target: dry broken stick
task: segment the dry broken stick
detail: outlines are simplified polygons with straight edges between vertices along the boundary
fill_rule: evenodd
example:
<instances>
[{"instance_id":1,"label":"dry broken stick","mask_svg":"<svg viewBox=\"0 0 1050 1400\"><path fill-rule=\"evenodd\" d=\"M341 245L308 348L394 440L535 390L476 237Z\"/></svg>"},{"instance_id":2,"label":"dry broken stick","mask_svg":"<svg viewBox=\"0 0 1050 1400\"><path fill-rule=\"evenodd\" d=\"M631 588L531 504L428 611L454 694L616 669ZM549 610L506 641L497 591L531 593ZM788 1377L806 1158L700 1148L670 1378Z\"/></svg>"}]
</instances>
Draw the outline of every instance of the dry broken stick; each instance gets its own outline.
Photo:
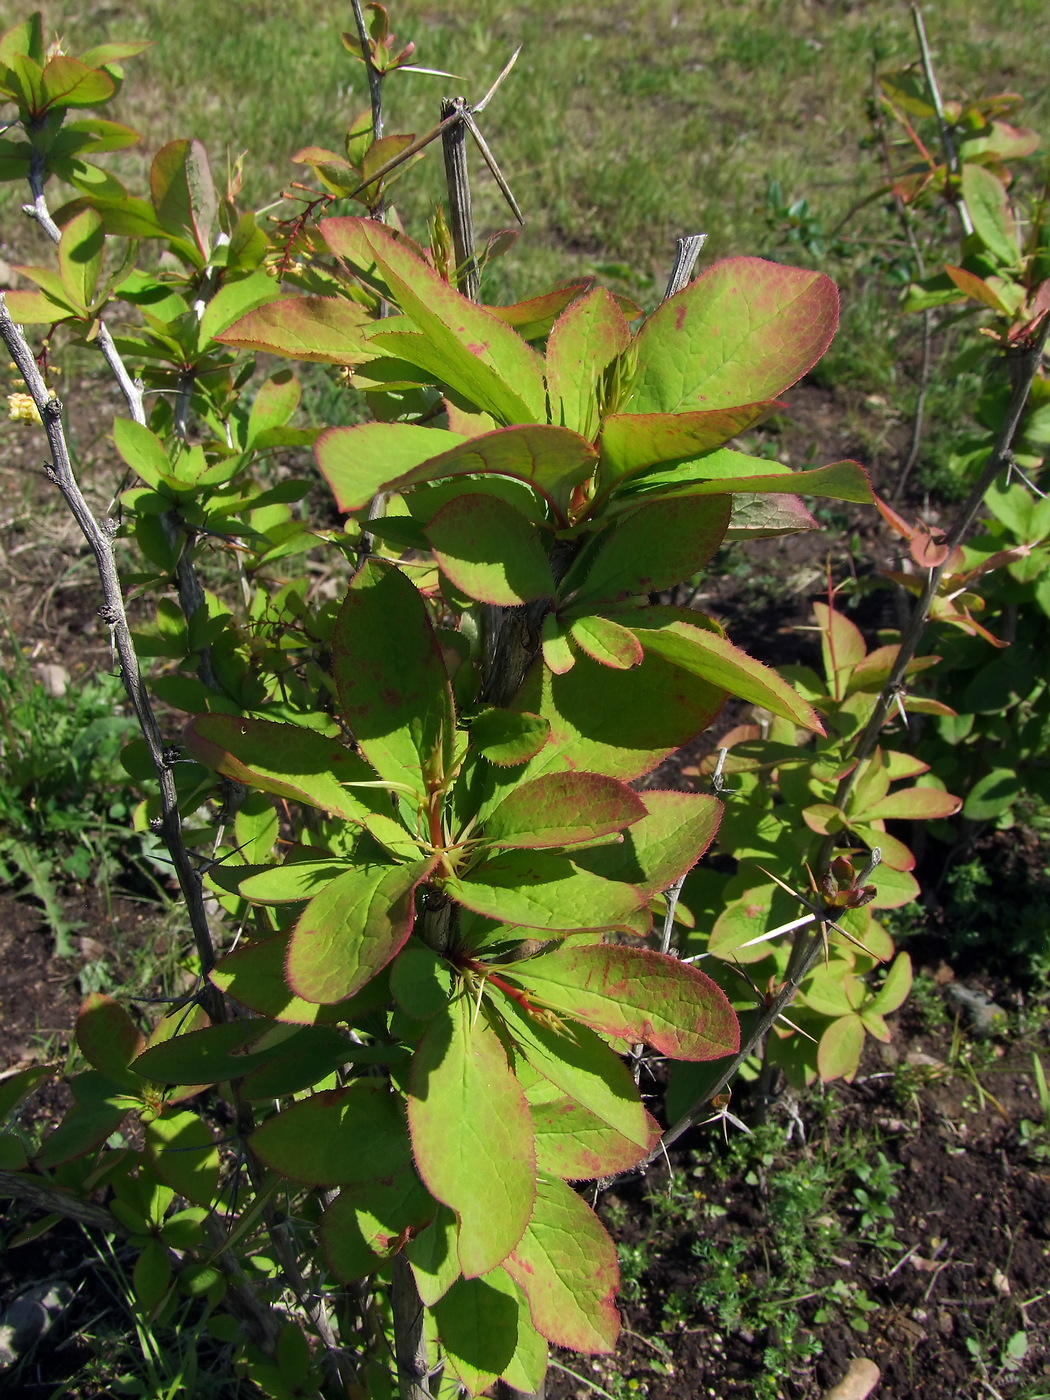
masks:
<instances>
[{"instance_id":1,"label":"dry broken stick","mask_svg":"<svg viewBox=\"0 0 1050 1400\"><path fill-rule=\"evenodd\" d=\"M58 398L52 398L21 328L14 323L0 292L0 335L25 383L43 423L53 460L45 466L46 475L58 488L95 556L103 597L100 615L109 627L122 678L157 775L161 799L160 834L168 850L185 900L204 980L215 965L216 955L205 909L201 876L192 863L183 837L174 775L142 676L127 618L114 552L115 521L99 522L91 511L73 472L62 420L62 406ZM213 1021L225 1020L225 1004L220 992L206 981L199 998Z\"/></svg>"}]
</instances>

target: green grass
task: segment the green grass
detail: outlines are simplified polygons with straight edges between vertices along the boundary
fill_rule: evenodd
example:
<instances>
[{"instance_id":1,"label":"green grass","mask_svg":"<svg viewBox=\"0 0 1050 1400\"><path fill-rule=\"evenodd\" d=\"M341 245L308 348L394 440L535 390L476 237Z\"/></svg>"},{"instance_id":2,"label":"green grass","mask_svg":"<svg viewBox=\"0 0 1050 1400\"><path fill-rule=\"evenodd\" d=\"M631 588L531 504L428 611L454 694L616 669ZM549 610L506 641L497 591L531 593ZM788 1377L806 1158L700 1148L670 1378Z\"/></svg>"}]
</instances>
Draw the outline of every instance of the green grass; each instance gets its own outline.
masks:
<instances>
[{"instance_id":1,"label":"green grass","mask_svg":"<svg viewBox=\"0 0 1050 1400\"><path fill-rule=\"evenodd\" d=\"M678 233L703 229L711 235L705 258L758 249L767 235L764 204L767 175L779 180L786 198L806 197L815 216L829 227L879 175L872 153L862 150L872 69L912 61L916 46L904 3L807 5L766 0L730 5L509 3L493 0L436 9L418 0L390 5L396 33L416 41L418 62L460 74L465 80L394 74L387 86L388 129L422 131L434 123L441 94L461 90L478 99L516 45L525 45L517 68L484 117L484 128L527 214L528 230L490 288L498 296L521 295L601 261L615 260L664 274ZM177 7L151 0L100 10L63 0L46 8L48 28L66 34L74 48L108 37L146 36L155 46L128 66L128 82L113 111L145 134L141 153L112 162L138 184L145 158L175 136L198 135L208 148L217 174L246 150L245 200L259 207L302 171L287 160L298 147L315 142L338 149L349 118L368 104L363 70L338 43L338 28L350 22L350 6L320 7L306 1L183 0ZM1050 41L1050 13L1039 0L947 0L927 17L944 90L1009 87L1029 95L1027 120L1046 131L1050 108L1043 61ZM437 151L400 186L401 213L417 234L441 189ZM478 225L487 230L511 222L491 179L477 160L475 197ZM6 3L0 10L7 25L24 12Z\"/></svg>"}]
</instances>

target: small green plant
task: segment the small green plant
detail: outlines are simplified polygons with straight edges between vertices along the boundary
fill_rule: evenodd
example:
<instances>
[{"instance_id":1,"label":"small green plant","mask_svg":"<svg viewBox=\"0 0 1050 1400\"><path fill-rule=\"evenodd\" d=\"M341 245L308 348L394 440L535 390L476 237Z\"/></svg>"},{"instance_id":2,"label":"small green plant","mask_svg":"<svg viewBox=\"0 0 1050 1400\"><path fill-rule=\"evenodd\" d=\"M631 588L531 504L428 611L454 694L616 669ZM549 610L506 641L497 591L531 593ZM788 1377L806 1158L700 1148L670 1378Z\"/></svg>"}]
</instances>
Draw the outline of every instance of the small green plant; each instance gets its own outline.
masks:
<instances>
[{"instance_id":1,"label":"small green plant","mask_svg":"<svg viewBox=\"0 0 1050 1400\"><path fill-rule=\"evenodd\" d=\"M857 1214L857 1225L861 1238L876 1248L893 1250L900 1247L894 1236L894 1209L892 1203L900 1193L893 1179L903 1168L898 1164L891 1163L883 1152L879 1151L874 1162L868 1161L858 1163L853 1170L860 1184L853 1189L853 1197Z\"/></svg>"}]
</instances>

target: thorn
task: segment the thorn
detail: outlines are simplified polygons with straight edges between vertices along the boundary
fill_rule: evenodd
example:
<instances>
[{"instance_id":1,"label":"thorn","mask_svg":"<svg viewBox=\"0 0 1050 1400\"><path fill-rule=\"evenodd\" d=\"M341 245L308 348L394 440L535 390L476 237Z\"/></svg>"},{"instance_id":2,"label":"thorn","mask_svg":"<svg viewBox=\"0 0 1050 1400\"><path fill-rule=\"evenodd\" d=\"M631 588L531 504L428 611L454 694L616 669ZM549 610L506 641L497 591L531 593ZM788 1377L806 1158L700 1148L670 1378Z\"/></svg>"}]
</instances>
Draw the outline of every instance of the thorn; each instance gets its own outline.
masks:
<instances>
[{"instance_id":1,"label":"thorn","mask_svg":"<svg viewBox=\"0 0 1050 1400\"><path fill-rule=\"evenodd\" d=\"M504 176L474 119L469 108L465 108L462 114L463 121L476 143L481 154L502 192L512 212L520 225L524 226L525 220Z\"/></svg>"},{"instance_id":2,"label":"thorn","mask_svg":"<svg viewBox=\"0 0 1050 1400\"><path fill-rule=\"evenodd\" d=\"M478 114L485 109L514 66L524 46L520 45L513 53L504 68L479 103L475 104L471 109L473 113Z\"/></svg>"}]
</instances>

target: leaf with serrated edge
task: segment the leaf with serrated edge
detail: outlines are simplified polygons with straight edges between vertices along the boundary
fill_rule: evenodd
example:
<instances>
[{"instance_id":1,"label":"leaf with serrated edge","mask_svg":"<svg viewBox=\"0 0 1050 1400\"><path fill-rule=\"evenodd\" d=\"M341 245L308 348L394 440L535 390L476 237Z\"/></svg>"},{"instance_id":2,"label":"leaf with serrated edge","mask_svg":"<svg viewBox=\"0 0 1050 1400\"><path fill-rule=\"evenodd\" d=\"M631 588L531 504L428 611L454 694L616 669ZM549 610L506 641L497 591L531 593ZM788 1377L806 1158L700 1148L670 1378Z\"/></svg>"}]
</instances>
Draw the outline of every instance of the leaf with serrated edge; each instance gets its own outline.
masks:
<instances>
[{"instance_id":1,"label":"leaf with serrated edge","mask_svg":"<svg viewBox=\"0 0 1050 1400\"><path fill-rule=\"evenodd\" d=\"M446 1013L432 1019L413 1057L409 1083L408 1112L416 1163L431 1194L454 1210L459 1222L458 1254L462 1271L469 1279L485 1273L503 1261L521 1237L531 1212L535 1191L535 1150L531 1117L522 1091L509 1066L502 1041L483 1014L476 1015L471 999L461 995Z\"/></svg>"},{"instance_id":2,"label":"leaf with serrated edge","mask_svg":"<svg viewBox=\"0 0 1050 1400\"><path fill-rule=\"evenodd\" d=\"M624 413L611 415L602 421L601 463L602 481L607 484L617 483L653 464L691 458L712 451L758 422L778 406L774 403L758 403L707 411L662 414L648 413Z\"/></svg>"},{"instance_id":3,"label":"leaf with serrated edge","mask_svg":"<svg viewBox=\"0 0 1050 1400\"><path fill-rule=\"evenodd\" d=\"M556 1178L541 1178L537 1185L535 1209L523 1239L504 1264L507 1271L526 1294L533 1322L539 1332L556 1344L589 1354L608 1354L615 1349L621 1322L613 1301L620 1281L615 1247L596 1216L572 1188Z\"/></svg>"},{"instance_id":4,"label":"leaf with serrated edge","mask_svg":"<svg viewBox=\"0 0 1050 1400\"><path fill-rule=\"evenodd\" d=\"M351 1186L384 1181L412 1169L403 1103L387 1085L373 1081L357 1080L346 1089L328 1090L299 1101L268 1119L251 1136L252 1149L265 1165L294 1181L310 1185Z\"/></svg>"},{"instance_id":5,"label":"leaf with serrated edge","mask_svg":"<svg viewBox=\"0 0 1050 1400\"><path fill-rule=\"evenodd\" d=\"M812 368L829 346L838 324L838 294L832 280L822 273L780 265L753 257L734 257L714 264L682 291L665 301L649 318L635 339L639 368L627 410L639 413L666 413L747 405L774 398Z\"/></svg>"},{"instance_id":6,"label":"leaf with serrated edge","mask_svg":"<svg viewBox=\"0 0 1050 1400\"><path fill-rule=\"evenodd\" d=\"M288 950L287 972L290 988L304 1000L328 1004L352 996L391 960L408 938L414 920L414 895L416 887L433 870L437 857L407 865L363 864L336 878L310 901L293 930Z\"/></svg>"},{"instance_id":7,"label":"leaf with serrated edge","mask_svg":"<svg viewBox=\"0 0 1050 1400\"><path fill-rule=\"evenodd\" d=\"M634 634L620 624L609 619L595 615L582 616L569 619L568 630L573 642L592 659L602 665L617 670L630 669L641 664L644 657L643 649Z\"/></svg>"},{"instance_id":8,"label":"leaf with serrated edge","mask_svg":"<svg viewBox=\"0 0 1050 1400\"><path fill-rule=\"evenodd\" d=\"M353 258L362 237L371 249L377 265L402 310L446 360L446 383L470 397L477 406L509 423L543 422L546 417L546 397L540 357L504 322L459 293L382 225L368 219L322 219L319 230L331 250L339 256L347 245Z\"/></svg>"},{"instance_id":9,"label":"leaf with serrated edge","mask_svg":"<svg viewBox=\"0 0 1050 1400\"><path fill-rule=\"evenodd\" d=\"M649 898L660 893L689 871L707 850L716 833L723 811L722 803L713 796L647 789L642 795L647 814L625 831L622 845L578 853L574 858L577 863L606 878L627 880Z\"/></svg>"},{"instance_id":10,"label":"leaf with serrated edge","mask_svg":"<svg viewBox=\"0 0 1050 1400\"><path fill-rule=\"evenodd\" d=\"M517 1345L513 1359L504 1370L501 1378L511 1389L528 1394L541 1392L548 1368L549 1351L547 1341L536 1329L532 1323L527 1300L523 1291L515 1284L518 1300Z\"/></svg>"},{"instance_id":11,"label":"leaf with serrated edge","mask_svg":"<svg viewBox=\"0 0 1050 1400\"><path fill-rule=\"evenodd\" d=\"M533 848L571 845L622 830L646 816L644 800L625 784L605 776L587 773L563 772L546 774L517 784L484 822L484 840L498 846Z\"/></svg>"},{"instance_id":12,"label":"leaf with serrated edge","mask_svg":"<svg viewBox=\"0 0 1050 1400\"><path fill-rule=\"evenodd\" d=\"M426 534L442 572L469 598L507 608L554 595L555 581L537 527L513 506L495 496L466 492L439 509L426 528Z\"/></svg>"},{"instance_id":13,"label":"leaf with serrated edge","mask_svg":"<svg viewBox=\"0 0 1050 1400\"><path fill-rule=\"evenodd\" d=\"M611 294L599 286L572 303L561 315L551 330L546 351L547 380L553 421L591 438L597 432L599 416L598 389L604 369L631 345L630 327Z\"/></svg>"},{"instance_id":14,"label":"leaf with serrated edge","mask_svg":"<svg viewBox=\"0 0 1050 1400\"><path fill-rule=\"evenodd\" d=\"M100 1071L115 1079L123 1077L128 1065L141 1053L145 1046L145 1040L125 1009L111 998L101 993L92 993L86 998L79 1011L76 1029L77 1045L88 1062Z\"/></svg>"},{"instance_id":15,"label":"leaf with serrated edge","mask_svg":"<svg viewBox=\"0 0 1050 1400\"><path fill-rule=\"evenodd\" d=\"M542 749L550 735L550 723L537 715L501 708L492 708L481 711L471 722L470 742L488 761L500 767L520 765L532 758Z\"/></svg>"},{"instance_id":16,"label":"leaf with serrated edge","mask_svg":"<svg viewBox=\"0 0 1050 1400\"><path fill-rule=\"evenodd\" d=\"M286 972L287 950L291 935L290 931L239 948L222 958L209 975L209 980L233 1000L254 1011L282 1022L307 1025L346 1020L353 1026L353 1017L383 1006L388 999L388 992L381 984L386 979L374 979L357 997L325 1006L306 1001L294 994L288 985Z\"/></svg>"},{"instance_id":17,"label":"leaf with serrated edge","mask_svg":"<svg viewBox=\"0 0 1050 1400\"><path fill-rule=\"evenodd\" d=\"M623 1062L598 1035L583 1025L569 1024L563 1035L529 1016L510 998L496 988L491 988L489 993L504 1020L517 1049L533 1070L618 1133L640 1147L649 1145L650 1135L647 1115L632 1077Z\"/></svg>"},{"instance_id":18,"label":"leaf with serrated edge","mask_svg":"<svg viewBox=\"0 0 1050 1400\"><path fill-rule=\"evenodd\" d=\"M634 489L624 493L622 500L626 505L641 497L679 498L744 493L803 494L863 504L873 504L874 496L867 473L854 461L844 461L813 469L795 472L782 472L772 463L773 471L761 470L758 460L727 449L720 449L692 463L684 464L672 470L648 473L630 484ZM749 475L740 475L749 465L753 464Z\"/></svg>"},{"instance_id":19,"label":"leaf with serrated edge","mask_svg":"<svg viewBox=\"0 0 1050 1400\"><path fill-rule=\"evenodd\" d=\"M697 968L655 951L605 945L580 947L570 946L507 966L505 971L546 1006L584 1022L602 1033L632 1041L643 1041L662 1054L676 1059L707 1060L734 1053L739 1045L739 1024L722 989Z\"/></svg>"},{"instance_id":20,"label":"leaf with serrated edge","mask_svg":"<svg viewBox=\"0 0 1050 1400\"><path fill-rule=\"evenodd\" d=\"M849 1014L835 1019L827 1027L820 1039L817 1052L818 1069L822 1080L826 1082L842 1077L851 1080L858 1068L863 1047L865 1031L863 1023L857 1014Z\"/></svg>"},{"instance_id":21,"label":"leaf with serrated edge","mask_svg":"<svg viewBox=\"0 0 1050 1400\"><path fill-rule=\"evenodd\" d=\"M406 1140L404 1166L382 1180L343 1186L337 1199L322 1214L318 1232L324 1255L336 1276L343 1282L352 1282L376 1271L395 1253L405 1230L422 1226L432 1217L435 1206L413 1168Z\"/></svg>"},{"instance_id":22,"label":"leaf with serrated edge","mask_svg":"<svg viewBox=\"0 0 1050 1400\"><path fill-rule=\"evenodd\" d=\"M453 449L467 440L456 433L415 425L372 422L353 426L326 429L317 439L314 450L320 471L332 490L337 506L341 511L352 512L366 508L378 491L447 449Z\"/></svg>"},{"instance_id":23,"label":"leaf with serrated edge","mask_svg":"<svg viewBox=\"0 0 1050 1400\"><path fill-rule=\"evenodd\" d=\"M933 820L953 816L962 806L961 799L949 793L930 787L913 787L891 793L861 813L853 814L856 821L870 822L876 820Z\"/></svg>"},{"instance_id":24,"label":"leaf with serrated edge","mask_svg":"<svg viewBox=\"0 0 1050 1400\"><path fill-rule=\"evenodd\" d=\"M660 1137L660 1127L653 1118L649 1117L650 1137L646 1146L632 1142L589 1111L564 1095L554 1099L530 1104L536 1138L537 1166L539 1171L568 1180L596 1179L628 1170L642 1160Z\"/></svg>"},{"instance_id":25,"label":"leaf with serrated edge","mask_svg":"<svg viewBox=\"0 0 1050 1400\"><path fill-rule=\"evenodd\" d=\"M375 773L359 756L339 742L298 726L215 713L193 717L183 733L189 754L216 771L256 789L311 805L350 821L362 822L383 804L390 810L385 795L344 787L345 783L375 781Z\"/></svg>"},{"instance_id":26,"label":"leaf with serrated edge","mask_svg":"<svg viewBox=\"0 0 1050 1400\"><path fill-rule=\"evenodd\" d=\"M698 675L703 679L820 735L825 732L815 710L776 672L748 655L725 638L713 632L678 621L665 622L654 618L655 626L644 625L651 619L642 617L635 622L633 627L644 649L659 655L669 662ZM629 626L633 620L625 613L622 619Z\"/></svg>"},{"instance_id":27,"label":"leaf with serrated edge","mask_svg":"<svg viewBox=\"0 0 1050 1400\"><path fill-rule=\"evenodd\" d=\"M461 1273L456 1245L457 1229L455 1213L446 1205L439 1205L435 1218L418 1234L407 1242L405 1253L411 1266L421 1300L428 1307L432 1307L449 1289Z\"/></svg>"},{"instance_id":28,"label":"leaf with serrated edge","mask_svg":"<svg viewBox=\"0 0 1050 1400\"><path fill-rule=\"evenodd\" d=\"M356 573L335 623L332 642L333 670L342 710L362 751L383 779L409 785L422 801L427 791L425 775L440 754L448 755L454 734L454 715L451 688L439 644L423 598L411 581L394 566L370 559Z\"/></svg>"},{"instance_id":29,"label":"leaf with serrated edge","mask_svg":"<svg viewBox=\"0 0 1050 1400\"><path fill-rule=\"evenodd\" d=\"M465 878L445 878L442 888L467 908L498 921L555 932L620 928L645 901L630 885L605 880L575 866L567 856L536 850L507 850L470 871Z\"/></svg>"},{"instance_id":30,"label":"leaf with serrated edge","mask_svg":"<svg viewBox=\"0 0 1050 1400\"><path fill-rule=\"evenodd\" d=\"M730 522L731 499L722 497L710 502L701 499L656 501L643 505L627 516L618 518L616 529L608 532L584 580L573 579L567 600L571 607L591 611L595 602L612 601L636 595L663 591L695 574L709 562L721 544Z\"/></svg>"},{"instance_id":31,"label":"leaf with serrated edge","mask_svg":"<svg viewBox=\"0 0 1050 1400\"><path fill-rule=\"evenodd\" d=\"M511 1362L517 1345L517 1320L519 1305L514 1283L502 1268L497 1268L480 1277L459 1279L434 1307L434 1317L449 1371L472 1397L481 1395Z\"/></svg>"}]
</instances>

